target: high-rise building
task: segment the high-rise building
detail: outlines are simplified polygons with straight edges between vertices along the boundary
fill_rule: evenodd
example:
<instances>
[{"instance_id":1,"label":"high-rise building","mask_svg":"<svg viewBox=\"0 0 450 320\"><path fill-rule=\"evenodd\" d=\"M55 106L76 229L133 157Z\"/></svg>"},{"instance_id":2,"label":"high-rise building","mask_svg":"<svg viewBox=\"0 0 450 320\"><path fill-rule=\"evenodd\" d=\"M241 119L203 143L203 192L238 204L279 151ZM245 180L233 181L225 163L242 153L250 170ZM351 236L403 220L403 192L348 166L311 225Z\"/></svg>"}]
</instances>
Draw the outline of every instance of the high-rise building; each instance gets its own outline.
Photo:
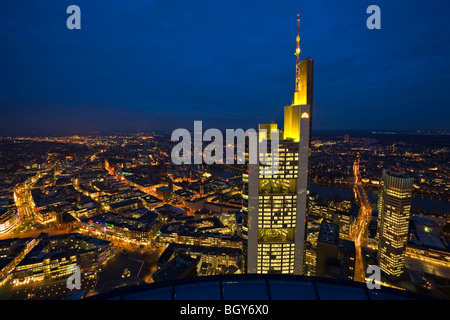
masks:
<instances>
[{"instance_id":1,"label":"high-rise building","mask_svg":"<svg viewBox=\"0 0 450 320\"><path fill-rule=\"evenodd\" d=\"M340 235L340 225L323 221L321 224L317 241L316 276L325 277L354 280L354 275L356 253L354 242L342 239Z\"/></svg>"},{"instance_id":2,"label":"high-rise building","mask_svg":"<svg viewBox=\"0 0 450 320\"><path fill-rule=\"evenodd\" d=\"M273 171L267 170L267 166L258 161L258 164L248 164L246 172L243 176L244 187L243 194L243 211L242 228L244 259L244 271L251 273L275 273L304 274L304 245L306 237L306 224L307 198L309 187L309 167L313 72L313 60L308 58L303 61L300 60L299 16L297 16L297 46L296 81L293 105L285 107L285 118L283 138L278 141L278 169ZM260 136L260 140L266 140L268 145L265 156L258 149L258 154L267 158L271 157L271 144L276 142L271 138L273 130L277 128L275 124L262 124L259 129L266 129L267 133Z\"/></svg>"},{"instance_id":3,"label":"high-rise building","mask_svg":"<svg viewBox=\"0 0 450 320\"><path fill-rule=\"evenodd\" d=\"M406 175L404 171L392 168L387 170L383 170L379 193L378 208L379 213L378 218L378 260L381 271L386 275L392 279L400 277L404 271L405 259L405 254L408 236L408 230L410 215L413 182L413 178Z\"/></svg>"},{"instance_id":4,"label":"high-rise building","mask_svg":"<svg viewBox=\"0 0 450 320\"><path fill-rule=\"evenodd\" d=\"M339 263L337 258L339 251L339 226L335 224L324 222L321 223L317 244L316 274L318 276L324 277L328 274L331 274L330 270L334 268L339 268Z\"/></svg>"}]
</instances>

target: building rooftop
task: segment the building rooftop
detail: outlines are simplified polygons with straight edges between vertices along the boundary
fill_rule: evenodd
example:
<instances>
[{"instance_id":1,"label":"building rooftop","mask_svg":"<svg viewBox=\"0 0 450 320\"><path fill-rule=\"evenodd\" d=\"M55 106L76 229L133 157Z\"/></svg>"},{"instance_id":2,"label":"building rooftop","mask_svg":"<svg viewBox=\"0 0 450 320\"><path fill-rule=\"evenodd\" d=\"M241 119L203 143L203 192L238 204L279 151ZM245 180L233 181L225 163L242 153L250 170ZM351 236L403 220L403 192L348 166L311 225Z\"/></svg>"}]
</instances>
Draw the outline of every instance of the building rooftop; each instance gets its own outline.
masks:
<instances>
[{"instance_id":1,"label":"building rooftop","mask_svg":"<svg viewBox=\"0 0 450 320\"><path fill-rule=\"evenodd\" d=\"M404 179L412 179L412 178L408 172L406 172L406 170L402 168L392 167L390 167L385 170L385 174L389 176Z\"/></svg>"},{"instance_id":2,"label":"building rooftop","mask_svg":"<svg viewBox=\"0 0 450 320\"><path fill-rule=\"evenodd\" d=\"M103 213L90 218L85 218L81 221L85 222L89 222L98 224L107 225L113 226L121 228L126 228L130 230L148 232L158 221L158 214L152 211L147 210L147 212L139 217L140 218L127 217L117 214L110 212Z\"/></svg>"},{"instance_id":3,"label":"building rooftop","mask_svg":"<svg viewBox=\"0 0 450 320\"><path fill-rule=\"evenodd\" d=\"M227 275L196 277L160 282L131 287L122 288L90 297L87 299L98 300L369 300L429 300L435 298L385 287L371 290L367 288L366 284L347 280L295 275L282 275L234 274Z\"/></svg>"},{"instance_id":4,"label":"building rooftop","mask_svg":"<svg viewBox=\"0 0 450 320\"><path fill-rule=\"evenodd\" d=\"M433 220L428 218L417 216L412 216L411 218L414 222L419 224L426 225L434 227L438 227L438 224Z\"/></svg>"},{"instance_id":5,"label":"building rooftop","mask_svg":"<svg viewBox=\"0 0 450 320\"><path fill-rule=\"evenodd\" d=\"M126 200L110 204L110 208L113 209L117 209L132 205L137 204L139 204L143 202L139 199L128 199L130 200Z\"/></svg>"},{"instance_id":6,"label":"building rooftop","mask_svg":"<svg viewBox=\"0 0 450 320\"><path fill-rule=\"evenodd\" d=\"M111 244L109 241L100 239L77 233L71 233L69 234L65 234L46 237L43 234L43 239L21 260L18 266L24 266L42 262L46 259L57 259L90 251L98 251Z\"/></svg>"},{"instance_id":7,"label":"building rooftop","mask_svg":"<svg viewBox=\"0 0 450 320\"><path fill-rule=\"evenodd\" d=\"M194 258L189 255L184 253L180 253L155 272L153 275L153 279L157 281L165 281L163 280L182 278L195 275L197 270L197 266L200 260L200 257Z\"/></svg>"},{"instance_id":8,"label":"building rooftop","mask_svg":"<svg viewBox=\"0 0 450 320\"><path fill-rule=\"evenodd\" d=\"M168 262L172 257L172 256L178 252L185 252L183 253L191 252L209 254L225 255L227 254L234 255L238 255L242 254L242 250L237 248L223 247L204 246L173 243L170 243L160 256L157 262L158 265L162 265Z\"/></svg>"},{"instance_id":9,"label":"building rooftop","mask_svg":"<svg viewBox=\"0 0 450 320\"><path fill-rule=\"evenodd\" d=\"M425 217L413 216L411 218L410 231L414 234L414 238L409 241L415 244L415 245L449 251L449 249L445 243L440 239L441 231L441 227L434 221Z\"/></svg>"},{"instance_id":10,"label":"building rooftop","mask_svg":"<svg viewBox=\"0 0 450 320\"><path fill-rule=\"evenodd\" d=\"M327 242L327 243L336 244L339 242L339 227L337 224L327 223L322 222L319 233L318 241Z\"/></svg>"}]
</instances>

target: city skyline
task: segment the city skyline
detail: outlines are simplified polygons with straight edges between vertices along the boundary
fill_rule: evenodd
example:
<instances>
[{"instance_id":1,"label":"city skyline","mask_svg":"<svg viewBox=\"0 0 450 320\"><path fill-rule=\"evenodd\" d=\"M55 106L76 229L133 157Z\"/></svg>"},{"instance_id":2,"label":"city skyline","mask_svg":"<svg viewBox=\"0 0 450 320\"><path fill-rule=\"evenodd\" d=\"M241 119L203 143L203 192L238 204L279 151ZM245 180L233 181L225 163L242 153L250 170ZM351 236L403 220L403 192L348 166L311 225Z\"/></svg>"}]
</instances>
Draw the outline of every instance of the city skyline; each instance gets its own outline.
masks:
<instances>
[{"instance_id":1,"label":"city skyline","mask_svg":"<svg viewBox=\"0 0 450 320\"><path fill-rule=\"evenodd\" d=\"M362 131L423 130L448 130L449 117L446 108L450 99L445 93L449 83L448 46L443 37L431 37L430 34L440 34L444 29L447 3L433 3L423 7L420 2L377 2L381 9L381 30L368 30L366 24L368 3L355 2L345 6L329 1L317 3L293 2L278 4L263 2L242 4L235 2L225 4L211 3L188 4L180 3L172 9L157 2L127 5L112 1L108 6L79 0L77 4L81 9L81 30L66 29L67 8L71 3L66 1L54 6L48 3L28 4L24 12L19 5L7 2L1 4L0 16L2 45L0 65L4 75L0 81L0 106L3 118L0 134L73 133L175 129L195 120L203 120L208 127L225 128L255 128L257 124L271 121L282 122L282 107L291 103L290 94L294 87L294 70L290 67L295 59L292 48L296 40L291 31L295 11L301 13L303 30L302 45L308 48L308 57L321 62L315 66L316 82L315 89L316 109L313 124L314 130ZM425 107L429 116L422 116Z\"/></svg>"},{"instance_id":2,"label":"city skyline","mask_svg":"<svg viewBox=\"0 0 450 320\"><path fill-rule=\"evenodd\" d=\"M0 300L99 300L343 300L450 299L450 133L447 106L450 63L445 52L450 47L442 37L429 37L443 32L446 5L421 5L416 1L338 4L328 0L318 2L232 2L180 1L172 8L156 0L128 4L114 0L105 4L84 0L57 3L0 3L0 67L5 76L0 78L0 275ZM169 309L180 315L246 314L280 314L271 304L236 304L216 308L188 305Z\"/></svg>"}]
</instances>

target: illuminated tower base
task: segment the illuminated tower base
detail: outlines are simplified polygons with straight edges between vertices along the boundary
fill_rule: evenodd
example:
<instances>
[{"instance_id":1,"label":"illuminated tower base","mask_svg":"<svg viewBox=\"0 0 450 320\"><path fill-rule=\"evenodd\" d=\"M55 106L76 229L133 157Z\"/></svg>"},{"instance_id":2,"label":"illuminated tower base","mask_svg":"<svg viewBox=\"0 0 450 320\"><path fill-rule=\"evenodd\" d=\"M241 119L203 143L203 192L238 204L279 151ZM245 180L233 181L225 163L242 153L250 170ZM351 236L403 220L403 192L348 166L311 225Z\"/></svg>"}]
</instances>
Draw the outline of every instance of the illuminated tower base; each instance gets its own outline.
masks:
<instances>
[{"instance_id":1,"label":"illuminated tower base","mask_svg":"<svg viewBox=\"0 0 450 320\"><path fill-rule=\"evenodd\" d=\"M303 254L304 224L305 216L297 212L306 212L300 209L306 204L300 199L304 198L301 190L306 190L299 179L299 144L291 140L281 140L279 146L279 169L276 175L262 172L263 165L256 164L248 166L248 213L245 218L248 226L247 253L247 273L276 273L303 274Z\"/></svg>"}]
</instances>

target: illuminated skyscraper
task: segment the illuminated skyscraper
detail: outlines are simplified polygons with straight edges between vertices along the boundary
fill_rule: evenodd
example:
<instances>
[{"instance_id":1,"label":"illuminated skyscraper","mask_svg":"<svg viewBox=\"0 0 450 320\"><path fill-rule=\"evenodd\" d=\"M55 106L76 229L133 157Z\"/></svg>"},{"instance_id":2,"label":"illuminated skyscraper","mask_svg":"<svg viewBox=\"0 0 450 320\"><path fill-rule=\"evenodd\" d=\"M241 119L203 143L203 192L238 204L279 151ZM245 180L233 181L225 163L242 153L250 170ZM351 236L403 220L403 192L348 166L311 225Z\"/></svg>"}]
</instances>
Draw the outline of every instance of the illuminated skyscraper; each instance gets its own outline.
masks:
<instances>
[{"instance_id":1,"label":"illuminated skyscraper","mask_svg":"<svg viewBox=\"0 0 450 320\"><path fill-rule=\"evenodd\" d=\"M379 194L378 208L379 212L378 223L378 236L379 240L378 247L378 258L379 266L383 273L392 278L397 278L403 274L405 262L405 255L408 233L412 193L413 178L409 177L402 171L393 169L383 170L381 184Z\"/></svg>"},{"instance_id":2,"label":"illuminated skyscraper","mask_svg":"<svg viewBox=\"0 0 450 320\"><path fill-rule=\"evenodd\" d=\"M296 82L293 105L285 107L284 129L283 138L279 141L278 150L278 172L266 172L264 164L249 164L246 172L243 176L244 187L243 194L243 218L242 222L244 259L244 269L249 273L275 273L304 274L304 244L306 236L306 219L309 167L313 74L313 60L307 59L300 61L299 15L297 18ZM269 134L260 135L260 140L268 139L268 144L266 157L270 157L270 144L274 143ZM272 130L276 128L276 124L262 124L259 129Z\"/></svg>"}]
</instances>

